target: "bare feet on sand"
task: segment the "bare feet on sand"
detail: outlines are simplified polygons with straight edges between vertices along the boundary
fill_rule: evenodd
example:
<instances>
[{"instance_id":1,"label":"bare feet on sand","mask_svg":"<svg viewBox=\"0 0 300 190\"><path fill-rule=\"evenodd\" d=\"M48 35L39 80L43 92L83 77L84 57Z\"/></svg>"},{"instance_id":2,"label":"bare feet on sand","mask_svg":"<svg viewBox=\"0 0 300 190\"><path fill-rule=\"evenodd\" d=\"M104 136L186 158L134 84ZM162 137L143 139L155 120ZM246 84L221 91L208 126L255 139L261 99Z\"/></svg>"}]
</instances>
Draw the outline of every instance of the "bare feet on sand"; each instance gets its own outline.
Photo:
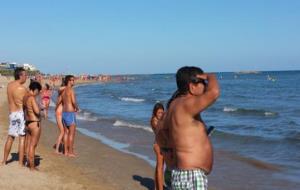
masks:
<instances>
[{"instance_id":1,"label":"bare feet on sand","mask_svg":"<svg viewBox=\"0 0 300 190\"><path fill-rule=\"evenodd\" d=\"M1 161L0 166L3 166L7 164L6 161Z\"/></svg>"},{"instance_id":2,"label":"bare feet on sand","mask_svg":"<svg viewBox=\"0 0 300 190\"><path fill-rule=\"evenodd\" d=\"M55 151L54 154L59 155L64 155L62 154L64 153L60 152Z\"/></svg>"},{"instance_id":3,"label":"bare feet on sand","mask_svg":"<svg viewBox=\"0 0 300 190\"><path fill-rule=\"evenodd\" d=\"M30 168L30 171L34 172L39 171L39 169L35 167L36 168Z\"/></svg>"},{"instance_id":4,"label":"bare feet on sand","mask_svg":"<svg viewBox=\"0 0 300 190\"><path fill-rule=\"evenodd\" d=\"M68 153L67 156L70 157L74 158L78 156L73 153Z\"/></svg>"}]
</instances>

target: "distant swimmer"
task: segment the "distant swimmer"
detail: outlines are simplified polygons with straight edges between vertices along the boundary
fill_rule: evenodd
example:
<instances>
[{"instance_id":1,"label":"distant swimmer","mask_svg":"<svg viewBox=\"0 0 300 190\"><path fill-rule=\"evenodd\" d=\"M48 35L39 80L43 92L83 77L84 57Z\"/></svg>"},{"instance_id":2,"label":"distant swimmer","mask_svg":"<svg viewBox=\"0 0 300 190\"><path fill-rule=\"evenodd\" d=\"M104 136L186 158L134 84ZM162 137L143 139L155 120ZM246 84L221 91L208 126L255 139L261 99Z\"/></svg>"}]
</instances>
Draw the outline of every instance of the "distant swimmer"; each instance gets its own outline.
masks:
<instances>
[{"instance_id":1,"label":"distant swimmer","mask_svg":"<svg viewBox=\"0 0 300 190\"><path fill-rule=\"evenodd\" d=\"M20 166L24 166L24 162L25 136L25 124L23 108L23 99L27 91L25 87L23 85L26 81L27 80L27 76L26 72L24 68L16 68L14 72L14 76L15 80L9 83L7 87L7 94L9 109L9 123L8 136L5 144L4 151L4 157L2 161L2 165L6 165L8 157L11 150L11 147L14 141L15 137L19 137L19 164Z\"/></svg>"},{"instance_id":2,"label":"distant swimmer","mask_svg":"<svg viewBox=\"0 0 300 190\"><path fill-rule=\"evenodd\" d=\"M274 77L269 76L271 75L267 75L267 80L274 82L276 81L276 78Z\"/></svg>"}]
</instances>

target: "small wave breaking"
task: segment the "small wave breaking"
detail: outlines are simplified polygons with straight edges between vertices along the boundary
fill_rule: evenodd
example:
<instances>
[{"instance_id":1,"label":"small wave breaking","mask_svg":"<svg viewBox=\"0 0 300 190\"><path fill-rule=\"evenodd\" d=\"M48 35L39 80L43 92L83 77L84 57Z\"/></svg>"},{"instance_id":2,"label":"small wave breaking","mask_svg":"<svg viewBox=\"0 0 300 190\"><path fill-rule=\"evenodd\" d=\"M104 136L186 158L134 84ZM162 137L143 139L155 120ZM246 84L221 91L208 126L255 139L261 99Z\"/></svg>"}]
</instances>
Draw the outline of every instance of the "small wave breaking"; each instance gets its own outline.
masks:
<instances>
[{"instance_id":1,"label":"small wave breaking","mask_svg":"<svg viewBox=\"0 0 300 190\"><path fill-rule=\"evenodd\" d=\"M123 127L127 127L131 128L140 129L144 130L148 132L152 132L152 129L150 127L146 126L139 125L133 124L126 122L117 120L117 121L114 122L113 126Z\"/></svg>"},{"instance_id":2,"label":"small wave breaking","mask_svg":"<svg viewBox=\"0 0 300 190\"><path fill-rule=\"evenodd\" d=\"M90 121L97 121L97 119L99 118L90 116L82 115L78 115L75 117L79 120Z\"/></svg>"},{"instance_id":3,"label":"small wave breaking","mask_svg":"<svg viewBox=\"0 0 300 190\"><path fill-rule=\"evenodd\" d=\"M87 111L80 110L76 117L78 120L91 121L96 121L99 119L95 116L91 116L93 115L89 112L85 112Z\"/></svg>"},{"instance_id":4,"label":"small wave breaking","mask_svg":"<svg viewBox=\"0 0 300 190\"><path fill-rule=\"evenodd\" d=\"M228 107L224 107L223 110L225 112L237 114L243 115L247 115L264 116L270 117L272 116L276 116L280 115L276 112L268 111L261 109L248 109L240 108Z\"/></svg>"},{"instance_id":5,"label":"small wave breaking","mask_svg":"<svg viewBox=\"0 0 300 190\"><path fill-rule=\"evenodd\" d=\"M136 102L134 103L144 102L145 100L146 99L133 98L127 97L123 97L119 99L121 99L121 101L130 102Z\"/></svg>"}]
</instances>

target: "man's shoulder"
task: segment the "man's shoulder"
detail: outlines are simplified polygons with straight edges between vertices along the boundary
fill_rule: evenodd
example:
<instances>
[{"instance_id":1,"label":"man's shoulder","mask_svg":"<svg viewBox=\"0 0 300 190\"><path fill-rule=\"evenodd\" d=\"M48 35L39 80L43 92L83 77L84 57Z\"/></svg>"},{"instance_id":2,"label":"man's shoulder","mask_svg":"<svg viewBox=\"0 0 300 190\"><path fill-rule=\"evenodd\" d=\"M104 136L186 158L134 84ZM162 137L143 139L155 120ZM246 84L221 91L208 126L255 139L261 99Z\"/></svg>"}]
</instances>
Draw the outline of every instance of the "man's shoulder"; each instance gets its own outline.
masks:
<instances>
[{"instance_id":1,"label":"man's shoulder","mask_svg":"<svg viewBox=\"0 0 300 190\"><path fill-rule=\"evenodd\" d=\"M193 117L193 114L191 110L192 107L195 106L195 103L192 97L183 97L173 102L169 110L171 114L172 117L179 118Z\"/></svg>"},{"instance_id":2,"label":"man's shoulder","mask_svg":"<svg viewBox=\"0 0 300 190\"><path fill-rule=\"evenodd\" d=\"M8 88L14 86L16 83L16 81L12 81L10 82L9 82L7 86Z\"/></svg>"},{"instance_id":3,"label":"man's shoulder","mask_svg":"<svg viewBox=\"0 0 300 190\"><path fill-rule=\"evenodd\" d=\"M67 92L72 92L73 90L73 88L71 87L66 87L65 90Z\"/></svg>"}]
</instances>

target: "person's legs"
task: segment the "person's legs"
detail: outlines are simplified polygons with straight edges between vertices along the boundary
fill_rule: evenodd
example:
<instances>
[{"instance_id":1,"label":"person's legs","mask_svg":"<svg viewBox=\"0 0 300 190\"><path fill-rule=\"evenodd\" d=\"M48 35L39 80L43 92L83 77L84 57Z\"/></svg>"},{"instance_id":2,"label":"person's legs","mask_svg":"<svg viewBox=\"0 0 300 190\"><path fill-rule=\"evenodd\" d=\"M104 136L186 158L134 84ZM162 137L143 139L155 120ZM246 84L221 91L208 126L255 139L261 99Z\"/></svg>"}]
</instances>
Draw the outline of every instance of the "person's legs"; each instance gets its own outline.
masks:
<instances>
[{"instance_id":1,"label":"person's legs","mask_svg":"<svg viewBox=\"0 0 300 190\"><path fill-rule=\"evenodd\" d=\"M3 161L2 159L1 165L5 165L7 161L9 153L10 153L11 149L11 147L13 143L15 137L8 135L5 145L4 150L4 154Z\"/></svg>"},{"instance_id":2,"label":"person's legs","mask_svg":"<svg viewBox=\"0 0 300 190\"><path fill-rule=\"evenodd\" d=\"M50 100L47 100L45 103L45 117L47 120L48 116L48 111L50 103Z\"/></svg>"},{"instance_id":3,"label":"person's legs","mask_svg":"<svg viewBox=\"0 0 300 190\"><path fill-rule=\"evenodd\" d=\"M75 157L74 150L74 140L76 129L76 125L74 124L72 124L69 128L68 140L68 144L69 148L68 156L73 157Z\"/></svg>"},{"instance_id":4,"label":"person's legs","mask_svg":"<svg viewBox=\"0 0 300 190\"><path fill-rule=\"evenodd\" d=\"M64 127L64 135L63 139L64 143L64 155L68 156L69 150L69 144L68 143L69 139L68 138L69 134L69 130L65 125Z\"/></svg>"},{"instance_id":5,"label":"person's legs","mask_svg":"<svg viewBox=\"0 0 300 190\"><path fill-rule=\"evenodd\" d=\"M24 160L25 144L25 135L21 136L19 136L19 148L18 146L19 154L19 164L20 166L24 166Z\"/></svg>"},{"instance_id":6,"label":"person's legs","mask_svg":"<svg viewBox=\"0 0 300 190\"><path fill-rule=\"evenodd\" d=\"M62 142L64 135L64 129L62 121L62 116L58 114L56 116L57 125L59 129L59 135L56 142L56 148L55 153L60 154L59 151L59 147Z\"/></svg>"},{"instance_id":7,"label":"person's legs","mask_svg":"<svg viewBox=\"0 0 300 190\"><path fill-rule=\"evenodd\" d=\"M26 133L25 140L25 151L26 161L28 165L29 163L29 147L30 143L31 135L29 131L29 128L28 128Z\"/></svg>"},{"instance_id":8,"label":"person's legs","mask_svg":"<svg viewBox=\"0 0 300 190\"><path fill-rule=\"evenodd\" d=\"M35 170L35 165L34 160L35 162L35 150L37 146L39 139L41 129L36 121L29 126L31 134L31 138L29 146L29 164L30 170Z\"/></svg>"},{"instance_id":9,"label":"person's legs","mask_svg":"<svg viewBox=\"0 0 300 190\"><path fill-rule=\"evenodd\" d=\"M163 163L164 165L163 155L161 154L160 147L155 142L154 147L154 151L156 155L156 160L155 177L155 189L158 190L163 190Z\"/></svg>"}]
</instances>

